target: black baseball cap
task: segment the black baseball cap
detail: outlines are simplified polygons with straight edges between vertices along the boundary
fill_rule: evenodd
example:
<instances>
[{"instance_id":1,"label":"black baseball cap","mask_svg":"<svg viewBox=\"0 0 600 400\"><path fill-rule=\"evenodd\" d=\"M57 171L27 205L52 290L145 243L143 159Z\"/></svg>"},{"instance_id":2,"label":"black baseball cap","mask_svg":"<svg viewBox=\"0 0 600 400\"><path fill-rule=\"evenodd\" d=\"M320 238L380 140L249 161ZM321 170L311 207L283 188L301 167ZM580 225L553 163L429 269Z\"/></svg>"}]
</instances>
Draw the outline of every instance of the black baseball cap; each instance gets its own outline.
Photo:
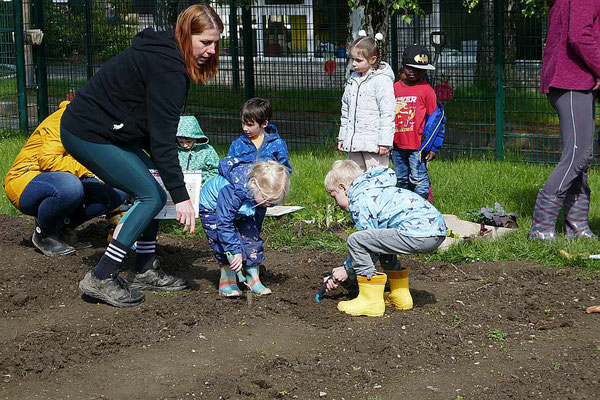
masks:
<instances>
[{"instance_id":1,"label":"black baseball cap","mask_svg":"<svg viewBox=\"0 0 600 400\"><path fill-rule=\"evenodd\" d=\"M431 70L435 70L434 66L430 64L431 56L429 51L423 46L414 44L416 45L410 45L406 47L403 53L402 58L403 65L411 67L418 69Z\"/></svg>"}]
</instances>

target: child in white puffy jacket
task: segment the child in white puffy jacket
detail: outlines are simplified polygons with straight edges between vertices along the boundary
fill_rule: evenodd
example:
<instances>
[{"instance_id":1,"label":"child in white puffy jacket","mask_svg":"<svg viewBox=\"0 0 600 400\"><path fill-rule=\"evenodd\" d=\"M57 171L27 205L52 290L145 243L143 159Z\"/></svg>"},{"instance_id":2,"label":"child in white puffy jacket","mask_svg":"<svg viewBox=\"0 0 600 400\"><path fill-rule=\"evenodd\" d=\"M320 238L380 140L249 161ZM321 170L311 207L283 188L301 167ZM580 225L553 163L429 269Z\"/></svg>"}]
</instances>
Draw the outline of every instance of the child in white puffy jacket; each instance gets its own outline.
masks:
<instances>
[{"instance_id":1,"label":"child in white puffy jacket","mask_svg":"<svg viewBox=\"0 0 600 400\"><path fill-rule=\"evenodd\" d=\"M381 49L383 37L379 32L375 38L367 37L365 32L361 31L358 38L352 44L350 48L350 54L353 59L353 71L346 85L342 99L341 116L341 124L338 139L338 150L348 152L349 158L357 163L364 171L375 166L389 167L389 151L393 144L395 128L394 120L396 103L393 86L394 82L394 74L390 66L381 60Z\"/></svg>"}]
</instances>

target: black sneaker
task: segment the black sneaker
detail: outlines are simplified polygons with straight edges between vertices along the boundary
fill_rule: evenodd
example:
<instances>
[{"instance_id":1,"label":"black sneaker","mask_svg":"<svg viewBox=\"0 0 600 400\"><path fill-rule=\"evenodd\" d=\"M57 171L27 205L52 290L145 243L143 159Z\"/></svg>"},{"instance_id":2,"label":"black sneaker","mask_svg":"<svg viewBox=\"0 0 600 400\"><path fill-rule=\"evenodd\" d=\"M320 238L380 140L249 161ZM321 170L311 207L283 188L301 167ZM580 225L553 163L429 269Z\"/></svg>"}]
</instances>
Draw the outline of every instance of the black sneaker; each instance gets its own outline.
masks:
<instances>
[{"instance_id":1,"label":"black sneaker","mask_svg":"<svg viewBox=\"0 0 600 400\"><path fill-rule=\"evenodd\" d=\"M181 290L186 288L188 284L187 280L182 278L178 278L168 274L161 269L159 260L157 257L153 262L152 268L143 273L135 273L131 272L130 275L129 280L131 288L138 290L176 291Z\"/></svg>"},{"instance_id":2,"label":"black sneaker","mask_svg":"<svg viewBox=\"0 0 600 400\"><path fill-rule=\"evenodd\" d=\"M72 247L76 250L86 249L87 248L91 248L92 244L88 241L82 241L78 240L77 230L67 226L63 226L59 231L59 238L64 242Z\"/></svg>"},{"instance_id":3,"label":"black sneaker","mask_svg":"<svg viewBox=\"0 0 600 400\"><path fill-rule=\"evenodd\" d=\"M105 301L107 303L116 307L131 307L142 303L145 299L145 295L134 289L130 289L127 281L118 275L111 276L103 280L98 279L90 270L79 283L80 290L85 294L91 297Z\"/></svg>"},{"instance_id":4,"label":"black sneaker","mask_svg":"<svg viewBox=\"0 0 600 400\"><path fill-rule=\"evenodd\" d=\"M33 245L45 255L50 257L57 256L70 255L76 252L74 247L68 245L59 239L58 235L55 233L46 237L42 237L40 232L38 232L39 228L36 228L32 237L32 241Z\"/></svg>"}]
</instances>

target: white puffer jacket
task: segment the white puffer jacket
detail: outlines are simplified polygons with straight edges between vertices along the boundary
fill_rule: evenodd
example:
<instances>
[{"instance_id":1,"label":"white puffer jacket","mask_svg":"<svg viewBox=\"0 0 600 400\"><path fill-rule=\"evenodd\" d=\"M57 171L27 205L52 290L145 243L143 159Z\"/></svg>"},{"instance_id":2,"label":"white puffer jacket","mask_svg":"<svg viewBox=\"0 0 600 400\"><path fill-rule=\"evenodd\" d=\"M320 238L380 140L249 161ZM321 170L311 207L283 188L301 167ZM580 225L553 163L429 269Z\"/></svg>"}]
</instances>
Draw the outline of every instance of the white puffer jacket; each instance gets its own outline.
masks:
<instances>
[{"instance_id":1,"label":"white puffer jacket","mask_svg":"<svg viewBox=\"0 0 600 400\"><path fill-rule=\"evenodd\" d=\"M390 66L386 63L382 62L379 69L370 71L363 81L359 72L353 72L348 81L342 98L341 117L341 124L337 141L343 141L344 150L350 152L377 152L379 146L392 147L395 130L394 122L396 103L393 86L394 80L394 74Z\"/></svg>"}]
</instances>

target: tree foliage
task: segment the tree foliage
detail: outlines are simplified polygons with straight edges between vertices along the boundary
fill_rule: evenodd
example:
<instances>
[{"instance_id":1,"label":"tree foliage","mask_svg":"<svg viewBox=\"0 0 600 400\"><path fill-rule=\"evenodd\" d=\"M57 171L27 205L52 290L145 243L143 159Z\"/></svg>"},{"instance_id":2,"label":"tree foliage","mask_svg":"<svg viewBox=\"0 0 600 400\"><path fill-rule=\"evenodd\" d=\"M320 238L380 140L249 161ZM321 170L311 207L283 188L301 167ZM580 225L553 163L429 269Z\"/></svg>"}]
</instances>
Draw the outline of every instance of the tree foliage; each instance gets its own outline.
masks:
<instances>
[{"instance_id":1,"label":"tree foliage","mask_svg":"<svg viewBox=\"0 0 600 400\"><path fill-rule=\"evenodd\" d=\"M546 5L546 0L517 0L519 5L521 9L522 14L527 17L531 17L535 15L541 11L545 11ZM470 12L479 4L480 0L463 0L463 4L466 9Z\"/></svg>"},{"instance_id":2,"label":"tree foliage","mask_svg":"<svg viewBox=\"0 0 600 400\"><path fill-rule=\"evenodd\" d=\"M422 14L423 12L418 0L388 0L387 5L393 14L401 14L401 19L410 24L412 20L411 15ZM517 0L523 15L527 17L531 17L546 9L546 0ZM479 4L480 0L463 0L463 5L466 10L470 12ZM350 8L355 8L366 0L348 0L348 4Z\"/></svg>"}]
</instances>

